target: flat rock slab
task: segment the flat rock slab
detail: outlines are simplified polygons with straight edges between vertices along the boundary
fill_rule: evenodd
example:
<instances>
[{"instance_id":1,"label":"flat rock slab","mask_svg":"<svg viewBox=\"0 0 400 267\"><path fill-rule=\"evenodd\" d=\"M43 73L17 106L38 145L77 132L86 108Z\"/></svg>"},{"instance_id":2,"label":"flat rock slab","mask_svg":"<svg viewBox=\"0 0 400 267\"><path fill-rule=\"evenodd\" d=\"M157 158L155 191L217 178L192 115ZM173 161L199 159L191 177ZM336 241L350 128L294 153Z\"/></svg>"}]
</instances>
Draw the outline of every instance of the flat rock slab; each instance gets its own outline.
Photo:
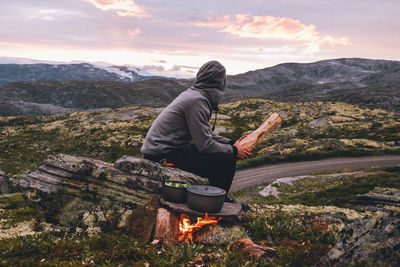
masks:
<instances>
[{"instance_id":1,"label":"flat rock slab","mask_svg":"<svg viewBox=\"0 0 400 267\"><path fill-rule=\"evenodd\" d=\"M233 203L225 202L220 212L216 213L212 213L208 214L208 216L219 217L221 217L222 220L232 222L239 222L241 219L241 212L242 208L240 203ZM167 201L161 198L160 203L171 210L176 213L182 213L186 214L190 216L203 216L206 214L204 213L198 212L193 210L188 207L187 203L175 203Z\"/></svg>"}]
</instances>

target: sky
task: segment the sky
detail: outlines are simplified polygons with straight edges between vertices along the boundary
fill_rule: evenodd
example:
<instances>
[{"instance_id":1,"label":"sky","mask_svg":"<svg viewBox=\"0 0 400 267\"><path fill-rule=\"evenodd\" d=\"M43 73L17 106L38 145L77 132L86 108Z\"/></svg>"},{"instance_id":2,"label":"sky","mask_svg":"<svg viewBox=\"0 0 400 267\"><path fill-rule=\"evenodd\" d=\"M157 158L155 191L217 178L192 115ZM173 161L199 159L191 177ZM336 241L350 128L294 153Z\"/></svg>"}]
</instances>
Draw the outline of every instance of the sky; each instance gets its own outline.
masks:
<instances>
[{"instance_id":1,"label":"sky","mask_svg":"<svg viewBox=\"0 0 400 267\"><path fill-rule=\"evenodd\" d=\"M199 67L209 60L219 60L226 68L228 74L235 74L268 67L287 62L314 62L320 60L347 57L400 60L400 0L394 0L236 0L67 0L0 0L0 57L12 57L64 62L106 62L117 65L129 65L138 66L149 72L170 74L170 76L194 77Z\"/></svg>"}]
</instances>

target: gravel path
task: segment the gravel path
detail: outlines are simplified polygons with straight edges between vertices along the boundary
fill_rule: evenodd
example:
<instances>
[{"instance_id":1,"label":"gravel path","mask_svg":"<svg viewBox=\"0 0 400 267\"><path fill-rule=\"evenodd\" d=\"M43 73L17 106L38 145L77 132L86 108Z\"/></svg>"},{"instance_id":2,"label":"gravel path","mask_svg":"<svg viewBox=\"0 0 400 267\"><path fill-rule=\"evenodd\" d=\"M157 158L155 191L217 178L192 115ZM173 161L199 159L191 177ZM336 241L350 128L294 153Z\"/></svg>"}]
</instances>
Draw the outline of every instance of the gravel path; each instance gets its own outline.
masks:
<instances>
[{"instance_id":1,"label":"gravel path","mask_svg":"<svg viewBox=\"0 0 400 267\"><path fill-rule=\"evenodd\" d=\"M272 182L277 179L283 177L304 175L326 171L333 171L345 169L354 169L379 167L400 166L400 156L373 156L371 157L343 158L334 158L315 161L311 161L288 163L281 163L268 165L242 170L236 172L230 192L269 182Z\"/></svg>"}]
</instances>

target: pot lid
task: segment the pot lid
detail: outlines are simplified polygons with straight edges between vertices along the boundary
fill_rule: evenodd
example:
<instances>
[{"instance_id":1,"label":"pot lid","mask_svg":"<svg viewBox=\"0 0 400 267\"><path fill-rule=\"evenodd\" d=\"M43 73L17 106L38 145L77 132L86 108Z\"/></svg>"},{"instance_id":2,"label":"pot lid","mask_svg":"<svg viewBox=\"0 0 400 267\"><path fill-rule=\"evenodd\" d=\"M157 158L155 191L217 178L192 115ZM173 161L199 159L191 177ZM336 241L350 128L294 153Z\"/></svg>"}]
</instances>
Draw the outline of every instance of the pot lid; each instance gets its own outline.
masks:
<instances>
[{"instance_id":1,"label":"pot lid","mask_svg":"<svg viewBox=\"0 0 400 267\"><path fill-rule=\"evenodd\" d=\"M222 189L217 187L206 185L192 185L186 189L188 191L195 194L206 196L221 196L226 194L225 190Z\"/></svg>"}]
</instances>

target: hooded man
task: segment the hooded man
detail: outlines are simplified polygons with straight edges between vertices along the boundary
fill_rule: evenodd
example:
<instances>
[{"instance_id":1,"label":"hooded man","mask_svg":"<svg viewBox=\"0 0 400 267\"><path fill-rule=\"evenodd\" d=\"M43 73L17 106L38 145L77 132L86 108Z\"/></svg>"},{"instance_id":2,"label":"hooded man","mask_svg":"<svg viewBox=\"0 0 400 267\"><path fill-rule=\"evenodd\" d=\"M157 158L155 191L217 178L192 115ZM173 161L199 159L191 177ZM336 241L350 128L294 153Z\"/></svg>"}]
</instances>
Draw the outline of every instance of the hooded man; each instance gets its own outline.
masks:
<instances>
[{"instance_id":1,"label":"hooded man","mask_svg":"<svg viewBox=\"0 0 400 267\"><path fill-rule=\"evenodd\" d=\"M183 92L168 105L154 121L147 134L141 150L145 158L158 162L165 160L176 167L209 179L210 185L224 189L228 195L236 169L236 159L246 159L251 153L251 149L239 145L239 143L213 133L215 122L212 131L209 123L213 110L218 112L218 105L226 88L226 71L223 65L216 61L210 61L203 65L198 72L193 86Z\"/></svg>"}]
</instances>

